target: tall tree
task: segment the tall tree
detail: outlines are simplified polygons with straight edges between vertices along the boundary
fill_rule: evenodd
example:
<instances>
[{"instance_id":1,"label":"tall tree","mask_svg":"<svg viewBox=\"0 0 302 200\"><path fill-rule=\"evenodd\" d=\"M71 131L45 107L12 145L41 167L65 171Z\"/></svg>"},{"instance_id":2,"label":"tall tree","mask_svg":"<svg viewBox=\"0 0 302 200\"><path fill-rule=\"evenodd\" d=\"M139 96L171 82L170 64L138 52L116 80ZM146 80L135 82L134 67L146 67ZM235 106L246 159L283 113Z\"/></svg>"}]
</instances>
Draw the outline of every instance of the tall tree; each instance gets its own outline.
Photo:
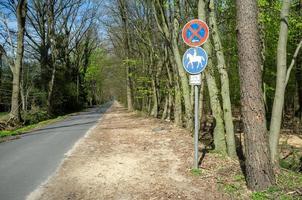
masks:
<instances>
[{"instance_id":1,"label":"tall tree","mask_svg":"<svg viewBox=\"0 0 302 200\"><path fill-rule=\"evenodd\" d=\"M20 122L21 118L20 113L20 84L21 72L23 63L24 49L24 44L25 26L27 10L27 0L19 0L17 4L16 12L17 20L18 31L17 36L17 42L16 59L14 63L14 67L10 68L12 69L13 77L13 87L11 103L11 107L10 116L13 120L13 121Z\"/></svg>"},{"instance_id":2,"label":"tall tree","mask_svg":"<svg viewBox=\"0 0 302 200\"><path fill-rule=\"evenodd\" d=\"M245 163L246 167L246 178L248 187L253 190L263 190L276 183L270 157L267 134L264 103L262 94L262 83L260 45L260 40L258 26L258 9L257 0L236 0L237 16L237 36L239 60L239 70L241 89L241 103L243 126L245 135L244 139L245 143L245 153L246 159Z\"/></svg>"},{"instance_id":3,"label":"tall tree","mask_svg":"<svg viewBox=\"0 0 302 200\"><path fill-rule=\"evenodd\" d=\"M207 83L210 100L210 104L213 116L215 120L215 126L213 136L214 134L214 140L215 150L221 153L225 154L227 151L225 133L225 129L223 117L223 112L221 106L219 95L219 90L216 82L214 66L212 57L213 51L212 45L211 42L211 38L209 38L209 39L204 45L204 49L205 49L207 53L209 58L208 61L208 66L205 72L206 81ZM198 15L199 19L206 21L207 17L207 4L205 0L199 0L198 5Z\"/></svg>"},{"instance_id":4,"label":"tall tree","mask_svg":"<svg viewBox=\"0 0 302 200\"><path fill-rule=\"evenodd\" d=\"M131 76L129 61L130 57L130 47L129 28L129 23L127 7L127 1L123 0L118 0L120 15L122 20L123 28L124 45L126 62L126 68L127 92L127 102L128 110L133 110L132 95L131 80L130 76Z\"/></svg>"},{"instance_id":5,"label":"tall tree","mask_svg":"<svg viewBox=\"0 0 302 200\"><path fill-rule=\"evenodd\" d=\"M51 76L50 80L48 84L47 106L48 113L51 114L52 112L52 101L51 103L53 92L55 79L57 68L57 58L58 52L56 47L57 37L56 39L55 24L55 12L54 14L55 1L53 0L48 0L47 3L47 19L48 33L50 41L51 59L51 65L52 69L51 72Z\"/></svg>"},{"instance_id":6,"label":"tall tree","mask_svg":"<svg viewBox=\"0 0 302 200\"><path fill-rule=\"evenodd\" d=\"M278 44L277 51L277 68L276 87L273 107L272 112L270 128L270 136L269 140L270 144L271 158L274 164L277 166L279 161L279 149L278 151L280 133L284 103L285 91L290 75L292 69L294 65L300 49L302 45L302 39L297 47L290 65L288 68L287 63L287 54L288 54L287 50L289 23L289 15L291 3L291 0L283 0L280 17L280 28Z\"/></svg>"},{"instance_id":7,"label":"tall tree","mask_svg":"<svg viewBox=\"0 0 302 200\"><path fill-rule=\"evenodd\" d=\"M229 78L228 74L227 69L224 52L223 53L223 48L220 36L220 32L218 28L215 10L215 5L214 0L210 0L209 7L210 8L209 23L212 31L212 35L214 43L214 47L216 52L217 62L217 67L220 75L221 85L221 89L222 103L224 120L226 133L226 138L228 155L231 157L235 158L236 156L236 148L234 131L234 127L232 113L231 102L230 97Z\"/></svg>"}]
</instances>

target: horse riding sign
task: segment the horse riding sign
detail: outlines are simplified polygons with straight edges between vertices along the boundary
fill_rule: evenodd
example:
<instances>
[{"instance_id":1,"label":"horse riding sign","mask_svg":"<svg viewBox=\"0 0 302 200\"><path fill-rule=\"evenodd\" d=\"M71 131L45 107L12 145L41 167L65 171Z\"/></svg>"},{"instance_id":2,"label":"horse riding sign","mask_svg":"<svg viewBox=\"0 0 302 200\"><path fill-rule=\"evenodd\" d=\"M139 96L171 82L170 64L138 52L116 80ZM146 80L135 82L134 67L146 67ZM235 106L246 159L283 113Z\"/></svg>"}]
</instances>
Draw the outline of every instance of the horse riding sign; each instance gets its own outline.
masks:
<instances>
[{"instance_id":1,"label":"horse riding sign","mask_svg":"<svg viewBox=\"0 0 302 200\"><path fill-rule=\"evenodd\" d=\"M208 56L204 49L203 49L200 47L194 47L196 48L191 48L187 50L183 57L183 65L185 70L190 74L198 74L202 72L205 68L207 64L208 58Z\"/></svg>"},{"instance_id":2,"label":"horse riding sign","mask_svg":"<svg viewBox=\"0 0 302 200\"><path fill-rule=\"evenodd\" d=\"M209 29L207 25L204 21L198 19L194 19L194 20L189 21L184 27L182 31L182 37L184 41L187 45L192 47L196 47L200 46L205 43L209 36Z\"/></svg>"}]
</instances>

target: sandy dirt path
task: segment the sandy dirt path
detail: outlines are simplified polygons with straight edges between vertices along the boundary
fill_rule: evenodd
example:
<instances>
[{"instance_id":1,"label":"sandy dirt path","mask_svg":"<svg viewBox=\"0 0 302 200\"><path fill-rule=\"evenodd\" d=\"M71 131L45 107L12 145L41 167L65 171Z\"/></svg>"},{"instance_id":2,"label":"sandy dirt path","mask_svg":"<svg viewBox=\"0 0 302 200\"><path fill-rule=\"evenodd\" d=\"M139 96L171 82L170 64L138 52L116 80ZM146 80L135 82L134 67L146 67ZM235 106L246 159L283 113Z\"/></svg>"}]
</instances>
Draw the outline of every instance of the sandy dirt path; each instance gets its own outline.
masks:
<instances>
[{"instance_id":1,"label":"sandy dirt path","mask_svg":"<svg viewBox=\"0 0 302 200\"><path fill-rule=\"evenodd\" d=\"M215 174L202 176L193 175L190 170L193 160L193 141L188 132L183 129L175 127L172 123L164 122L153 118L140 117L133 112L128 112L116 102L115 102L102 119L95 129L79 142L62 164L55 175L46 183L30 195L29 199L50 200L111 200L134 200L181 199L195 200L200 199L206 200L215 199L228 199L229 197L218 190L217 182L217 178ZM217 169L224 164L218 163L212 158L206 158L203 162L203 167L209 171ZM231 169L225 169L229 174Z\"/></svg>"}]
</instances>

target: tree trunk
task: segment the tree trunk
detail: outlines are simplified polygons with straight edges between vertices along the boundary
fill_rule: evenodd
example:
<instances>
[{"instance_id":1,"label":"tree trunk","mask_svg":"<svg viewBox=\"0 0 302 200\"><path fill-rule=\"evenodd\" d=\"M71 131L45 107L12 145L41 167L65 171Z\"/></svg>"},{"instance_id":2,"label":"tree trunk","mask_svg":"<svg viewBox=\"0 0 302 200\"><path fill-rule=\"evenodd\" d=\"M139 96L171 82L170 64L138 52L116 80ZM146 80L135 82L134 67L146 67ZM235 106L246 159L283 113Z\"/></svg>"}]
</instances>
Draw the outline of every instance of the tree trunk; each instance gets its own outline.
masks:
<instances>
[{"instance_id":1,"label":"tree trunk","mask_svg":"<svg viewBox=\"0 0 302 200\"><path fill-rule=\"evenodd\" d=\"M174 112L174 120L176 125L180 126L184 125L182 123L182 112L181 97L181 93L179 84L178 81L175 85L175 95Z\"/></svg>"},{"instance_id":2,"label":"tree trunk","mask_svg":"<svg viewBox=\"0 0 302 200\"><path fill-rule=\"evenodd\" d=\"M48 93L47 104L48 114L51 114L52 112L52 102L51 102L53 91L55 78L56 72L55 62L53 59L54 63L53 61L53 67L52 71L51 78L48 85Z\"/></svg>"},{"instance_id":3,"label":"tree trunk","mask_svg":"<svg viewBox=\"0 0 302 200\"><path fill-rule=\"evenodd\" d=\"M25 97L25 93L24 89L25 91L23 80L24 82L23 78L23 76L20 84L20 92L22 107L22 111L26 111L26 106Z\"/></svg>"},{"instance_id":4,"label":"tree trunk","mask_svg":"<svg viewBox=\"0 0 302 200\"><path fill-rule=\"evenodd\" d=\"M219 98L219 91L216 82L214 74L214 67L212 61L212 47L210 39L209 41L204 44L204 48L208 55L208 66L205 71L205 74L208 87L208 90L210 98L210 103L213 116L215 120L215 126L213 136L214 134L214 140L215 150L220 153L225 154L226 152L225 129L223 119L223 112L221 108L221 104ZM206 21L206 5L205 0L199 0L198 7L198 15L199 19Z\"/></svg>"},{"instance_id":5,"label":"tree trunk","mask_svg":"<svg viewBox=\"0 0 302 200\"><path fill-rule=\"evenodd\" d=\"M168 55L169 57L168 52L169 52L167 48L165 51L165 52L167 60L166 59L165 65L166 69L169 82L167 83L168 95L168 100L167 115L166 120L169 121L171 120L171 112L173 101L173 97L172 93L173 87L172 85L174 84L173 81L173 77L171 73L170 66L171 66L169 60Z\"/></svg>"},{"instance_id":6,"label":"tree trunk","mask_svg":"<svg viewBox=\"0 0 302 200\"><path fill-rule=\"evenodd\" d=\"M204 111L203 113L204 106L203 101L204 103L204 94L205 76L203 72L201 75L201 83L199 97L199 120L200 118L199 122L200 120L199 127L199 131L203 130L202 129L202 126L203 122L202 124L203 115Z\"/></svg>"},{"instance_id":7,"label":"tree trunk","mask_svg":"<svg viewBox=\"0 0 302 200\"><path fill-rule=\"evenodd\" d=\"M223 119L223 113L221 107L220 101L218 97L219 93L214 76L213 64L211 59L209 59L208 62L208 66L206 71L205 74L208 87L208 90L210 98L210 104L213 116L215 120L215 126L213 136L214 134L214 139L215 151L216 151L223 154L228 153L226 152L226 148L225 129ZM205 48L210 58L211 53L210 52L208 48Z\"/></svg>"},{"instance_id":8,"label":"tree trunk","mask_svg":"<svg viewBox=\"0 0 302 200\"><path fill-rule=\"evenodd\" d=\"M174 120L175 124L179 126L183 126L182 117L182 109L181 94L181 90L179 82L178 68L175 65L175 61L172 57L172 55L167 57L169 57L170 65L172 66L172 70L174 79L173 85L174 83ZM169 78L169 80L173 81L172 80L172 74L170 73L168 73ZM167 71L169 72L170 71L167 65Z\"/></svg>"},{"instance_id":9,"label":"tree trunk","mask_svg":"<svg viewBox=\"0 0 302 200\"><path fill-rule=\"evenodd\" d=\"M302 55L300 52L300 56L297 57L296 72L296 81L297 85L298 101L299 108L296 112L296 117L299 117L301 121L302 124L302 57L301 59Z\"/></svg>"},{"instance_id":10,"label":"tree trunk","mask_svg":"<svg viewBox=\"0 0 302 200\"><path fill-rule=\"evenodd\" d=\"M48 0L47 5L47 13L48 21L47 21L50 41L51 61L52 72L51 77L48 83L48 89L47 104L47 108L48 114L52 114L52 101L51 103L53 91L55 78L56 74L56 64L57 56L56 43L55 24L54 4L55 3L54 0Z\"/></svg>"},{"instance_id":11,"label":"tree trunk","mask_svg":"<svg viewBox=\"0 0 302 200\"><path fill-rule=\"evenodd\" d=\"M151 81L152 89L152 98L153 106L151 112L151 116L156 117L158 116L158 102L157 91L156 86L155 79L153 76Z\"/></svg>"},{"instance_id":12,"label":"tree trunk","mask_svg":"<svg viewBox=\"0 0 302 200\"><path fill-rule=\"evenodd\" d=\"M264 103L263 99L261 70L260 41L258 26L258 9L256 0L236 0L237 14L237 37L239 61L239 69L241 89L241 102L243 126L245 135L244 140L245 140L246 174L247 186L252 190L263 190L275 184L275 179L270 157L268 145L266 124Z\"/></svg>"},{"instance_id":13,"label":"tree trunk","mask_svg":"<svg viewBox=\"0 0 302 200\"><path fill-rule=\"evenodd\" d=\"M168 98L168 102L167 115L166 120L169 121L171 120L171 111L173 102L173 98L171 92L171 91L169 91ZM171 90L171 88L169 89Z\"/></svg>"},{"instance_id":14,"label":"tree trunk","mask_svg":"<svg viewBox=\"0 0 302 200\"><path fill-rule=\"evenodd\" d=\"M284 0L281 11L281 15L280 30L278 43L277 56L277 74L276 87L271 119L270 130L269 140L270 144L271 158L276 167L278 166L279 158L279 152L278 148L279 144L279 138L282 119L282 116L284 104L284 99L286 84L287 62L287 50L288 28L288 20L290 5L290 0Z\"/></svg>"},{"instance_id":15,"label":"tree trunk","mask_svg":"<svg viewBox=\"0 0 302 200\"><path fill-rule=\"evenodd\" d=\"M187 75L183 67L178 45L177 38L174 38L172 42L172 48L175 60L175 62L177 66L179 76L181 84L183 98L184 100L185 109L185 113L186 119L185 118L186 124L186 128L189 128L187 129L192 130L193 128L193 117L192 113L193 113L191 101L190 96L190 89L188 80ZM174 33L175 35L178 34L178 27L176 31L176 24L175 27Z\"/></svg>"},{"instance_id":16,"label":"tree trunk","mask_svg":"<svg viewBox=\"0 0 302 200\"><path fill-rule=\"evenodd\" d=\"M131 70L129 65L128 60L130 57L130 47L129 30L129 26L127 10L127 5L125 0L119 0L119 5L120 13L122 20L123 24L124 36L124 45L126 53L126 78L127 102L127 106L129 111L133 110L132 90L131 81Z\"/></svg>"},{"instance_id":17,"label":"tree trunk","mask_svg":"<svg viewBox=\"0 0 302 200\"><path fill-rule=\"evenodd\" d=\"M232 115L229 85L229 79L228 74L226 69L226 65L225 58L221 41L220 37L220 33L218 29L216 18L214 3L214 0L210 0L210 12L209 19L212 32L212 35L217 58L218 65L217 65L220 76L221 84L221 90L222 102L224 117L226 136L227 147L228 155L233 158L237 157L236 151L236 147L234 131L233 119Z\"/></svg>"},{"instance_id":18,"label":"tree trunk","mask_svg":"<svg viewBox=\"0 0 302 200\"><path fill-rule=\"evenodd\" d=\"M173 30L170 32L168 25L168 21L166 18L164 10L162 3L158 0L152 2L153 12L154 10L157 25L160 30L164 35L167 42L171 45L172 53L177 69L181 85L183 99L184 101L186 126L189 130L193 130L193 108L190 99L190 89L187 75L182 65L182 59L180 53L178 44L179 28L179 23L180 15L179 10L180 4L179 0L176 0L173 5L174 5L174 17L172 23ZM155 8L157 4L158 8Z\"/></svg>"},{"instance_id":19,"label":"tree trunk","mask_svg":"<svg viewBox=\"0 0 302 200\"><path fill-rule=\"evenodd\" d=\"M27 0L19 0L17 6L16 12L17 12L17 23L18 28L17 39L17 53L16 58L15 65L13 68L13 87L11 105L11 109L10 116L13 120L14 121L18 123L21 119L20 112L20 81L23 62L24 50L24 43L25 25L27 9Z\"/></svg>"},{"instance_id":20,"label":"tree trunk","mask_svg":"<svg viewBox=\"0 0 302 200\"><path fill-rule=\"evenodd\" d=\"M168 97L169 96L165 95L165 99L164 108L161 119L164 120L165 120L167 116L168 106Z\"/></svg>"}]
</instances>

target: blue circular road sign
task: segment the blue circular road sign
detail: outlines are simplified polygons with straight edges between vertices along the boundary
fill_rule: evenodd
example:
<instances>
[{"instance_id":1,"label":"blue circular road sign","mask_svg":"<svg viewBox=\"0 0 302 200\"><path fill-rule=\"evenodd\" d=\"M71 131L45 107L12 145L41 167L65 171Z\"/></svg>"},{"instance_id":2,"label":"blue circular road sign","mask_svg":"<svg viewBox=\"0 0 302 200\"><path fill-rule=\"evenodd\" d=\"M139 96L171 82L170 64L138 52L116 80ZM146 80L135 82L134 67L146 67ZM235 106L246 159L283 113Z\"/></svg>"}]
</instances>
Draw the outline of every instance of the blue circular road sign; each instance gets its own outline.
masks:
<instances>
[{"instance_id":1,"label":"blue circular road sign","mask_svg":"<svg viewBox=\"0 0 302 200\"><path fill-rule=\"evenodd\" d=\"M206 52L203 48L199 47L195 47L187 50L183 56L183 66L186 71L191 74L198 74L202 72L205 68L207 64L208 60L208 56Z\"/></svg>"}]
</instances>

